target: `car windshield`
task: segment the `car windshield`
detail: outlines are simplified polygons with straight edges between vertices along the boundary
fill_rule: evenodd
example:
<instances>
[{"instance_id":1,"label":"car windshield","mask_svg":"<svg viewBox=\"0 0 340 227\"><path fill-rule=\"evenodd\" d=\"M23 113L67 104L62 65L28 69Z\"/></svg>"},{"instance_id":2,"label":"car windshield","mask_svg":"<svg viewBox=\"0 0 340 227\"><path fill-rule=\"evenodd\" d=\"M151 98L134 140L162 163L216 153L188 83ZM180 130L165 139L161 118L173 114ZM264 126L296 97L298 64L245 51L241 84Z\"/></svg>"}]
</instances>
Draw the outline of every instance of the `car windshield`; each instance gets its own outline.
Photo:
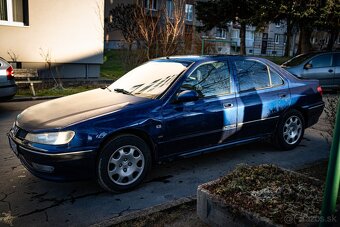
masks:
<instances>
[{"instance_id":1,"label":"car windshield","mask_svg":"<svg viewBox=\"0 0 340 227\"><path fill-rule=\"evenodd\" d=\"M111 92L116 92L126 94L155 99L160 95L167 90L167 89L178 76L188 67L188 63L177 62L163 61L150 61L134 69L127 73L122 77L108 87Z\"/></svg>"},{"instance_id":2,"label":"car windshield","mask_svg":"<svg viewBox=\"0 0 340 227\"><path fill-rule=\"evenodd\" d=\"M302 54L295 57L282 64L284 66L295 66L299 65L305 61L306 60L315 55L315 53L310 53L308 54Z\"/></svg>"}]
</instances>

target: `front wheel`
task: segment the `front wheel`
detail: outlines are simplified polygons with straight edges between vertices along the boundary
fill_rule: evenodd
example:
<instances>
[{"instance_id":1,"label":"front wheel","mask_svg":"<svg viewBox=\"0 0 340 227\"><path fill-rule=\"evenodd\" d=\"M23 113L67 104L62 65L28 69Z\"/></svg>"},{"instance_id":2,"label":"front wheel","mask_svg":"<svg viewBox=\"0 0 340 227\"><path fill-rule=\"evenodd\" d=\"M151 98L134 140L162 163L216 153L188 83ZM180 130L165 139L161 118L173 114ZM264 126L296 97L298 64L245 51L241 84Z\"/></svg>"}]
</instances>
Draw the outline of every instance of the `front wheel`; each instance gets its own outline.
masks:
<instances>
[{"instance_id":1,"label":"front wheel","mask_svg":"<svg viewBox=\"0 0 340 227\"><path fill-rule=\"evenodd\" d=\"M299 111L295 110L290 110L289 112L285 113L278 125L278 126L275 137L275 145L279 148L283 150L290 150L296 147L301 141L303 137L304 133L304 119L302 115Z\"/></svg>"},{"instance_id":2,"label":"front wheel","mask_svg":"<svg viewBox=\"0 0 340 227\"><path fill-rule=\"evenodd\" d=\"M99 156L97 167L97 171L98 181L102 188L108 191L115 192L131 190L142 182L151 166L151 153L147 144L139 137L132 135L121 135L108 142L103 148Z\"/></svg>"}]
</instances>

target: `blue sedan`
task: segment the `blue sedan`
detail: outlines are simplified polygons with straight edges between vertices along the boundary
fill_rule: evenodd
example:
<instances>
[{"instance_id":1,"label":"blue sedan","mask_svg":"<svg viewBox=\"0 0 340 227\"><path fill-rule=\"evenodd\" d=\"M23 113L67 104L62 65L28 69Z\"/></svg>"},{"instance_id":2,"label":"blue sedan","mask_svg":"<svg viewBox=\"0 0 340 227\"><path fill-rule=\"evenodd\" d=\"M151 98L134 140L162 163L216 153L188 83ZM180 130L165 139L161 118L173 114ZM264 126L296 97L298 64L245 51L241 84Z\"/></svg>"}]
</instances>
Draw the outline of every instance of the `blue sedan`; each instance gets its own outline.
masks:
<instances>
[{"instance_id":1,"label":"blue sedan","mask_svg":"<svg viewBox=\"0 0 340 227\"><path fill-rule=\"evenodd\" d=\"M279 149L286 150L295 148L301 141L305 128L309 127L317 122L323 110L322 91L317 80L300 80L273 63L262 58L235 56L179 56L152 60L132 70L108 87L85 92L46 102L30 107L18 115L8 135L11 148L29 171L38 177L50 180L62 181L94 176L104 189L110 191L127 191L139 185L145 178L153 163L197 155L263 139L270 139Z\"/></svg>"}]
</instances>

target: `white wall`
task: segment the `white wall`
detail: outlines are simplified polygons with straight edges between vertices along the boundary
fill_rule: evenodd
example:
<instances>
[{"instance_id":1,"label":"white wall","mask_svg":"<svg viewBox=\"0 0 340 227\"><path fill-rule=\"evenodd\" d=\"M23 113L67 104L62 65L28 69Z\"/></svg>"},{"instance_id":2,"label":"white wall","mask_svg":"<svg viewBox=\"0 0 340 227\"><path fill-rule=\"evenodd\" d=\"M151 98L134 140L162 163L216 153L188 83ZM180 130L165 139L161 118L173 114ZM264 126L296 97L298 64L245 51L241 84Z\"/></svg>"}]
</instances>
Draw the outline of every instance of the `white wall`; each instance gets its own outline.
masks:
<instances>
[{"instance_id":1,"label":"white wall","mask_svg":"<svg viewBox=\"0 0 340 227\"><path fill-rule=\"evenodd\" d=\"M50 53L52 62L59 63L68 63L101 64L102 60L104 35L104 0L29 0L29 25L20 27L18 26L8 26L0 25L0 56L10 61L11 60L7 52L10 51L15 53L18 57L18 61L23 62L45 62L43 55Z\"/></svg>"}]
</instances>

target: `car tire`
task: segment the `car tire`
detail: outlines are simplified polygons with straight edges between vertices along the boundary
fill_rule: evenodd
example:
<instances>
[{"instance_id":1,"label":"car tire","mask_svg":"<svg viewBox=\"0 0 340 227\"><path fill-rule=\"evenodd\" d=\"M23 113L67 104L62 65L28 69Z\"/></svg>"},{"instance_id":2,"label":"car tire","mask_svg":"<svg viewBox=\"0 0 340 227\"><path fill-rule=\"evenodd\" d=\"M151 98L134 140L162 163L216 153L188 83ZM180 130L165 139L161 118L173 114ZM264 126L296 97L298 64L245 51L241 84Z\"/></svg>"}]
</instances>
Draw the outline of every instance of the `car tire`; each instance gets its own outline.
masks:
<instances>
[{"instance_id":1,"label":"car tire","mask_svg":"<svg viewBox=\"0 0 340 227\"><path fill-rule=\"evenodd\" d=\"M300 111L294 110L290 110L284 114L279 123L274 137L274 143L279 149L284 150L290 150L298 146L302 139L304 134L304 120L303 116Z\"/></svg>"},{"instance_id":2,"label":"car tire","mask_svg":"<svg viewBox=\"0 0 340 227\"><path fill-rule=\"evenodd\" d=\"M99 155L97 165L97 175L100 186L105 190L112 192L119 192L128 191L134 188L141 183L151 168L151 151L145 141L134 135L126 134L115 137L105 144Z\"/></svg>"}]
</instances>

